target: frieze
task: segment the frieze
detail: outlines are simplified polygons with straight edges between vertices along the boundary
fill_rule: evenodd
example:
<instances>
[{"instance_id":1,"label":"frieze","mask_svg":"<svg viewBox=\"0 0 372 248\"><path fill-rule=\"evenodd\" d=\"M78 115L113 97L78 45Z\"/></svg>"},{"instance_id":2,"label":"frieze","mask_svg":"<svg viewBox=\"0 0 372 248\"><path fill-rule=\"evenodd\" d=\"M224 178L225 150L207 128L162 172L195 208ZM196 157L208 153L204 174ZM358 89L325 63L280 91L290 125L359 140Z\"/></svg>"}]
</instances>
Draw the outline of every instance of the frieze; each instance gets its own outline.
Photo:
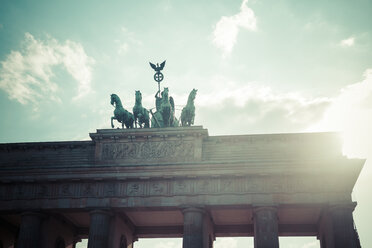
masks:
<instances>
[{"instance_id":1,"label":"frieze","mask_svg":"<svg viewBox=\"0 0 372 248\"><path fill-rule=\"evenodd\" d=\"M334 192L339 191L339 186L333 182L329 183L326 179L318 179L317 181L301 178L293 178L285 177L281 178L267 177L235 177L231 178L221 178L181 179L147 180L127 181L105 182L82 182L60 183L44 183L40 184L34 183L23 183L15 185L3 184L0 185L0 200L40 199L73 198L106 198L117 197L121 198L132 197L172 196L212 195L241 194L269 193L268 194L316 192L332 191Z\"/></svg>"},{"instance_id":2,"label":"frieze","mask_svg":"<svg viewBox=\"0 0 372 248\"><path fill-rule=\"evenodd\" d=\"M127 184L127 195L130 196L140 196L144 195L144 191L145 185L144 183L135 182L131 182Z\"/></svg>"},{"instance_id":3,"label":"frieze","mask_svg":"<svg viewBox=\"0 0 372 248\"><path fill-rule=\"evenodd\" d=\"M170 188L173 195L179 195L190 194L191 192L191 186L192 186L190 182L185 180L175 180L170 182Z\"/></svg>"},{"instance_id":4,"label":"frieze","mask_svg":"<svg viewBox=\"0 0 372 248\"><path fill-rule=\"evenodd\" d=\"M195 155L195 145L193 141L188 141L180 139L178 140L158 141L136 142L117 142L103 143L102 146L102 151L101 160L107 160L111 161L116 160L137 160L152 161L162 159L172 160L176 159L182 161L193 159Z\"/></svg>"}]
</instances>

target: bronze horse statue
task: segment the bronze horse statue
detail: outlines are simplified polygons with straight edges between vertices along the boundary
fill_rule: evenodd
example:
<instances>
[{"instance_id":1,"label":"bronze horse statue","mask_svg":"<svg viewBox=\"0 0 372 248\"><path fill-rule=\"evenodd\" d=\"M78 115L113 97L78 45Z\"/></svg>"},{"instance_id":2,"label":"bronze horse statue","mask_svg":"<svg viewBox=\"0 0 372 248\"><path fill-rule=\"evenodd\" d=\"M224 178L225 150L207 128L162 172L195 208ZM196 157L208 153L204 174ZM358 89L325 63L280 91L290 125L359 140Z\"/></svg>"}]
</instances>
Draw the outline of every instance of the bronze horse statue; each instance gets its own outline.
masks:
<instances>
[{"instance_id":1,"label":"bronze horse statue","mask_svg":"<svg viewBox=\"0 0 372 248\"><path fill-rule=\"evenodd\" d=\"M116 94L111 94L111 105L115 106L114 115L115 116L111 117L111 124L112 128L114 128L113 121L115 118L118 122L122 123L122 128L124 128L124 124L126 128L133 128L134 118L133 114L124 109L120 99Z\"/></svg>"},{"instance_id":2,"label":"bronze horse statue","mask_svg":"<svg viewBox=\"0 0 372 248\"><path fill-rule=\"evenodd\" d=\"M162 114L163 119L164 127L169 127L171 122L172 113L174 109L174 106L172 109L172 106L169 100L169 94L168 96L169 91L167 87L165 87L162 95L162 99L160 107L160 111Z\"/></svg>"},{"instance_id":3,"label":"bronze horse statue","mask_svg":"<svg viewBox=\"0 0 372 248\"><path fill-rule=\"evenodd\" d=\"M133 111L135 126L137 129L137 121L138 123L140 128L142 128L143 123L144 124L144 128L148 128L150 127L149 120L149 111L145 108L142 105L142 95L140 91L135 91L135 106L133 107Z\"/></svg>"},{"instance_id":4,"label":"bronze horse statue","mask_svg":"<svg viewBox=\"0 0 372 248\"><path fill-rule=\"evenodd\" d=\"M188 99L187 104L182 110L181 115L181 125L184 126L190 126L194 124L195 112L195 107L194 102L196 95L197 91L198 90L194 89L190 92Z\"/></svg>"}]
</instances>

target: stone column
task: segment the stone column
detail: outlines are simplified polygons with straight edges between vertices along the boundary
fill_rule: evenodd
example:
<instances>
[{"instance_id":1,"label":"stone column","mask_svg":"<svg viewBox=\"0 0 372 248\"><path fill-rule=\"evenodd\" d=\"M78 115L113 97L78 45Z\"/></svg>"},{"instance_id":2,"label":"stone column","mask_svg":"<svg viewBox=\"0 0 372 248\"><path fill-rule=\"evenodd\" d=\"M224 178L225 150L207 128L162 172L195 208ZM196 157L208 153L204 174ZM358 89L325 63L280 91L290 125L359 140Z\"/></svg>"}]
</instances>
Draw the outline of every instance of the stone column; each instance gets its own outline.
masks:
<instances>
[{"instance_id":1,"label":"stone column","mask_svg":"<svg viewBox=\"0 0 372 248\"><path fill-rule=\"evenodd\" d=\"M335 205L330 207L329 210L331 217L333 233L333 242L335 248L357 248L357 235L354 229L354 224L353 217L352 213L356 205L346 204L341 205Z\"/></svg>"},{"instance_id":2,"label":"stone column","mask_svg":"<svg viewBox=\"0 0 372 248\"><path fill-rule=\"evenodd\" d=\"M90 224L89 231L88 244L88 248L107 248L108 246L109 237L110 231L110 222L112 215L109 211L101 210L95 210L91 212L90 213Z\"/></svg>"},{"instance_id":3,"label":"stone column","mask_svg":"<svg viewBox=\"0 0 372 248\"><path fill-rule=\"evenodd\" d=\"M21 214L21 221L19 234L17 244L17 248L28 248L41 247L41 228L42 220L44 217L42 214L34 212L26 212Z\"/></svg>"},{"instance_id":4,"label":"stone column","mask_svg":"<svg viewBox=\"0 0 372 248\"><path fill-rule=\"evenodd\" d=\"M183 240L183 248L208 248L208 244L209 240L208 235L204 227L204 219L205 213L204 209L200 208L193 207L183 208L184 221Z\"/></svg>"},{"instance_id":5,"label":"stone column","mask_svg":"<svg viewBox=\"0 0 372 248\"><path fill-rule=\"evenodd\" d=\"M254 230L254 248L279 248L278 228L278 224L277 209L274 207L256 207L253 212Z\"/></svg>"}]
</instances>

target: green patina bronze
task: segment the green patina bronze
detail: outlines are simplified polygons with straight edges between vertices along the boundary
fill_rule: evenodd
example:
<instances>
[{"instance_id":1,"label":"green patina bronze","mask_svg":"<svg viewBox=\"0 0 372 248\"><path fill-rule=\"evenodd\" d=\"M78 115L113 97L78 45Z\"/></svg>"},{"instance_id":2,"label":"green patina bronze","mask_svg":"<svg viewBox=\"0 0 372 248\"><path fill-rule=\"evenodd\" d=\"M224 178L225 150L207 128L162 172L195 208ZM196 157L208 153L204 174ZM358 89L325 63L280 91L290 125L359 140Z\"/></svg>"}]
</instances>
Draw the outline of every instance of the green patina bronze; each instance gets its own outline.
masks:
<instances>
[{"instance_id":1,"label":"green patina bronze","mask_svg":"<svg viewBox=\"0 0 372 248\"><path fill-rule=\"evenodd\" d=\"M122 123L122 128L124 128L124 124L126 128L133 128L134 121L134 117L132 113L131 113L125 109L124 109L121 101L119 97L115 94L111 94L111 106L112 104L115 108L113 117L111 117L111 125L113 129L114 127L113 121L114 119L116 120L121 123Z\"/></svg>"},{"instance_id":2,"label":"green patina bronze","mask_svg":"<svg viewBox=\"0 0 372 248\"><path fill-rule=\"evenodd\" d=\"M121 123L122 123L122 128L133 128L134 124L137 129L137 123L139 127L149 128L150 124L149 111L152 116L151 121L151 128L176 127L180 125L179 121L175 116L175 106L173 97L169 96L169 90L166 86L162 92L160 90L160 83L164 77L161 71L164 69L165 61L159 65L150 63L150 65L155 71L154 79L158 84L159 89L155 95L155 113L152 109L148 110L142 106L142 95L140 91L135 91L135 104L133 108L133 114L124 109L120 98L115 94L111 94L111 104L115 106L114 115L111 119L111 125L114 129L113 121L114 119ZM194 125L195 111L194 101L198 90L194 89L190 93L188 98L187 105L182 110L181 116L180 118L182 126L189 126Z\"/></svg>"},{"instance_id":3,"label":"green patina bronze","mask_svg":"<svg viewBox=\"0 0 372 248\"><path fill-rule=\"evenodd\" d=\"M152 117L151 122L151 127L174 127L179 126L179 122L178 121L175 117L175 107L173 97L169 97L169 89L165 87L163 92L158 91L156 95L155 94L156 102L156 111L154 114L151 110Z\"/></svg>"},{"instance_id":4,"label":"green patina bronze","mask_svg":"<svg viewBox=\"0 0 372 248\"><path fill-rule=\"evenodd\" d=\"M149 111L145 108L142 105L142 95L140 91L135 91L135 105L133 108L133 112L135 124L136 129L137 127L137 121L140 128L142 128L142 125L144 125L144 128L148 128L150 127L149 120Z\"/></svg>"},{"instance_id":5,"label":"green patina bronze","mask_svg":"<svg viewBox=\"0 0 372 248\"><path fill-rule=\"evenodd\" d=\"M181 122L182 126L190 126L194 124L195 112L195 107L194 102L196 95L197 91L198 90L194 89L190 92L188 99L187 105L182 109L181 116Z\"/></svg>"}]
</instances>

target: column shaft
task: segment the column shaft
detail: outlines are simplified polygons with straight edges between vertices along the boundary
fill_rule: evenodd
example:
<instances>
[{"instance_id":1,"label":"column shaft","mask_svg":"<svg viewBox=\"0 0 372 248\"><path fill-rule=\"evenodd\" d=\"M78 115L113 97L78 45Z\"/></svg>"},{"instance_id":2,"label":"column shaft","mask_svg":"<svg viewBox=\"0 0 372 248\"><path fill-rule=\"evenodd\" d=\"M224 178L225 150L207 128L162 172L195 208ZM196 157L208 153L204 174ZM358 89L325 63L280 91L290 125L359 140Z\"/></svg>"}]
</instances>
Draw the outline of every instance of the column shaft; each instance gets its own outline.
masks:
<instances>
[{"instance_id":1,"label":"column shaft","mask_svg":"<svg viewBox=\"0 0 372 248\"><path fill-rule=\"evenodd\" d=\"M196 208L188 208L183 210L184 219L183 242L183 248L204 248L203 244L205 243L204 241L205 237L203 225L204 219L204 210Z\"/></svg>"},{"instance_id":2,"label":"column shaft","mask_svg":"<svg viewBox=\"0 0 372 248\"><path fill-rule=\"evenodd\" d=\"M354 229L354 225L353 218L352 214L353 208L345 206L335 206L330 209L332 219L333 237L335 248L357 248L357 240L356 233Z\"/></svg>"},{"instance_id":3,"label":"column shaft","mask_svg":"<svg viewBox=\"0 0 372 248\"><path fill-rule=\"evenodd\" d=\"M17 248L30 248L41 247L40 241L41 233L41 226L43 215L42 215L38 213L28 212L22 214L21 221L20 230L17 243Z\"/></svg>"},{"instance_id":4,"label":"column shaft","mask_svg":"<svg viewBox=\"0 0 372 248\"><path fill-rule=\"evenodd\" d=\"M254 216L253 214L254 222L254 248L279 248L278 229L278 220L277 215L276 208L272 207L260 207L255 209L254 210Z\"/></svg>"},{"instance_id":5,"label":"column shaft","mask_svg":"<svg viewBox=\"0 0 372 248\"><path fill-rule=\"evenodd\" d=\"M109 239L111 213L107 211L99 210L95 210L90 213L90 224L89 231L88 244L88 248L107 248Z\"/></svg>"}]
</instances>

